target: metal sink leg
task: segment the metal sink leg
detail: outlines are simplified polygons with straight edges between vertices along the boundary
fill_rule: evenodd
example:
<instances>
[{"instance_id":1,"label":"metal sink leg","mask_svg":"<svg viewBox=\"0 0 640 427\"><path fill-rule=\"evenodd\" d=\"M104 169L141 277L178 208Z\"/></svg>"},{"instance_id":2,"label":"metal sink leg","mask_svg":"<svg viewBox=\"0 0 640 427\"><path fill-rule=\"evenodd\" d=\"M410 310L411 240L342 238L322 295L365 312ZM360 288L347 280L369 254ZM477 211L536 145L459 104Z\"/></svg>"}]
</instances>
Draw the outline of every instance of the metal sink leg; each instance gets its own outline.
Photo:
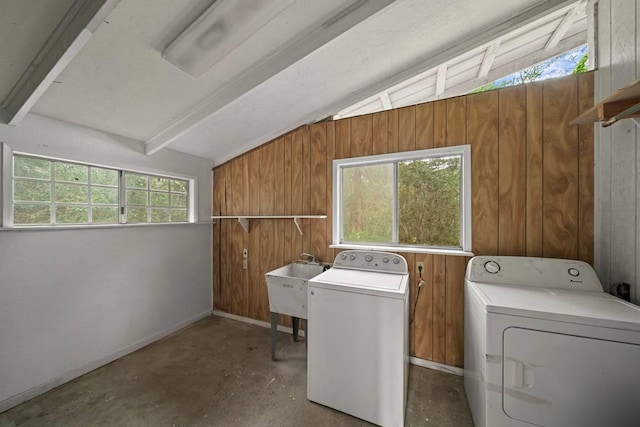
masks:
<instances>
[{"instance_id":1,"label":"metal sink leg","mask_svg":"<svg viewBox=\"0 0 640 427\"><path fill-rule=\"evenodd\" d=\"M275 360L275 348L277 337L278 313L274 312L270 312L271 334L271 354L272 360Z\"/></svg>"},{"instance_id":2,"label":"metal sink leg","mask_svg":"<svg viewBox=\"0 0 640 427\"><path fill-rule=\"evenodd\" d=\"M299 328L299 323L300 319L296 317L292 317L293 335L294 342L298 340Z\"/></svg>"}]
</instances>

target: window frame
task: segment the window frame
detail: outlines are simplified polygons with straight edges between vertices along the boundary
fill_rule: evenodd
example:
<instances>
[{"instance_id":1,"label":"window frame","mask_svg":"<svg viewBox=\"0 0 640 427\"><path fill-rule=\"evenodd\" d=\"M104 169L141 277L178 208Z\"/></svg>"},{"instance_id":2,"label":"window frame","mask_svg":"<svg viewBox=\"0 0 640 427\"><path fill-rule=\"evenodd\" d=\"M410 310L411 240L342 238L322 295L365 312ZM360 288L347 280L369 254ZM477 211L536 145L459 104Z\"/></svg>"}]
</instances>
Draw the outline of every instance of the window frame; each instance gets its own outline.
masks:
<instances>
[{"instance_id":1,"label":"window frame","mask_svg":"<svg viewBox=\"0 0 640 427\"><path fill-rule=\"evenodd\" d=\"M196 223L196 202L195 198L196 178L191 176L177 175L165 172L135 169L106 165L20 151L14 151L7 143L0 143L0 152L2 183L0 203L0 209L3 229L50 229L73 228L101 228L131 226L166 225L187 224ZM118 188L118 223L52 223L30 224L14 224L14 174L14 162L15 156L34 158L55 162L79 165L88 167L88 201L86 206L90 210L93 204L91 200L91 167L118 171L118 186L113 188ZM127 205L126 200L126 189L125 176L126 172L143 175L148 179L153 177L186 182L187 188L186 221L166 222L151 222L148 216L147 222L125 222ZM57 206L66 206L65 202L55 203L53 193L50 202L53 210ZM50 177L50 186L55 187L55 174ZM56 169L53 162L52 169ZM51 218L55 218L53 212ZM91 217L90 212L87 219Z\"/></svg>"},{"instance_id":2,"label":"window frame","mask_svg":"<svg viewBox=\"0 0 640 427\"><path fill-rule=\"evenodd\" d=\"M189 198L190 200L189 182L187 179L175 178L153 174L143 173L126 170L121 170L121 178L123 194L122 197L124 201L122 206L125 207L126 214L122 214L128 217L128 208L142 209L146 209L147 222L126 222L130 224L163 223L181 223L188 222L189 214ZM186 210L187 221L154 222L152 219L152 209L162 209L167 210L169 214L169 218L173 218L173 211ZM127 201L127 193L131 191L142 192L146 193L146 197L147 201L145 205L133 204L129 205ZM146 178L146 188L131 186L127 184L127 174L143 176ZM166 206L154 205L152 201L152 193L167 194L168 203ZM152 178L167 179L167 190L153 189L151 183ZM185 195L187 199L186 208L179 206L172 206L173 195ZM186 194L172 189L172 181L179 181L186 182L187 185Z\"/></svg>"},{"instance_id":3,"label":"window frame","mask_svg":"<svg viewBox=\"0 0 640 427\"><path fill-rule=\"evenodd\" d=\"M333 160L333 189L332 200L333 204L332 233L332 243L329 247L336 248L387 250L402 252L431 253L472 256L472 211L471 162L471 148L469 144L411 151ZM447 247L393 243L398 241L398 162L431 158L445 157L448 156L461 156L460 221L460 239L461 247ZM393 219L392 236L393 242L385 243L370 243L344 242L342 197L343 173L344 168L379 165L393 163Z\"/></svg>"}]
</instances>

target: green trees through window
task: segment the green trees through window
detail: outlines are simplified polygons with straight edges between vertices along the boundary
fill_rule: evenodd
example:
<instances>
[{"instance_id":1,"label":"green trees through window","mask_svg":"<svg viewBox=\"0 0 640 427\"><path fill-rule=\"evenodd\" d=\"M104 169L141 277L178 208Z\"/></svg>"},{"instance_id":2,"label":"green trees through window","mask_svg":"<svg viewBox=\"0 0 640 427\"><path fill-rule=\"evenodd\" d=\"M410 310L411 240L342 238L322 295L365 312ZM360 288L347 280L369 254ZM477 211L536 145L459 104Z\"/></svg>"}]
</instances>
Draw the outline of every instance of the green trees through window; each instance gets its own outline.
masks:
<instances>
[{"instance_id":1,"label":"green trees through window","mask_svg":"<svg viewBox=\"0 0 640 427\"><path fill-rule=\"evenodd\" d=\"M461 247L461 229L460 218L461 200L461 156L450 156L400 162L398 171L399 235L399 243L405 244L444 247Z\"/></svg>"},{"instance_id":2,"label":"green trees through window","mask_svg":"<svg viewBox=\"0 0 640 427\"><path fill-rule=\"evenodd\" d=\"M151 222L155 223L172 222L187 222L188 192L188 182L186 181L154 176L142 175L125 171L127 211L127 219L129 223Z\"/></svg>"},{"instance_id":3,"label":"green trees through window","mask_svg":"<svg viewBox=\"0 0 640 427\"><path fill-rule=\"evenodd\" d=\"M185 180L133 173L119 170L21 155L14 155L13 174L13 225L91 224L117 224L123 222L136 223L157 222L188 222L188 196L189 182ZM121 188L120 177L123 173L125 177L126 198L123 205L120 200ZM124 208L125 215L121 215L121 208Z\"/></svg>"},{"instance_id":4,"label":"green trees through window","mask_svg":"<svg viewBox=\"0 0 640 427\"><path fill-rule=\"evenodd\" d=\"M461 249L465 246L464 228L471 225L464 223L463 198L467 192L470 201L470 189L465 187L463 176L465 151L459 148L450 153L443 153L438 149L407 153L403 160L401 153L388 161L363 158L361 164L357 160L347 159L344 165L336 165L341 182L338 208L339 244L364 244L432 247Z\"/></svg>"}]
</instances>

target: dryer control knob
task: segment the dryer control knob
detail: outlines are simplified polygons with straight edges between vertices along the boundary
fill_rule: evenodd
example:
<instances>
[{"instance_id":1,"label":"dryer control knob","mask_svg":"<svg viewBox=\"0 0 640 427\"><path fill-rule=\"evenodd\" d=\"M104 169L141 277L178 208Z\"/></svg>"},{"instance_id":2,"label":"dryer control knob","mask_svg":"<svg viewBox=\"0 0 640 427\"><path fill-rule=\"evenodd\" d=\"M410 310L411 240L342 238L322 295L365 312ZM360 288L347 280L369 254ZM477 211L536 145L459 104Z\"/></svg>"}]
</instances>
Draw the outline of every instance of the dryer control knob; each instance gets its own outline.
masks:
<instances>
[{"instance_id":1,"label":"dryer control knob","mask_svg":"<svg viewBox=\"0 0 640 427\"><path fill-rule=\"evenodd\" d=\"M345 260L347 259L347 255L345 254L341 254L341 260Z\"/></svg>"},{"instance_id":2,"label":"dryer control knob","mask_svg":"<svg viewBox=\"0 0 640 427\"><path fill-rule=\"evenodd\" d=\"M487 272L491 274L495 274L499 272L500 270L500 266L497 262L493 261L487 261L484 265L484 267Z\"/></svg>"},{"instance_id":3,"label":"dryer control knob","mask_svg":"<svg viewBox=\"0 0 640 427\"><path fill-rule=\"evenodd\" d=\"M394 263L392 264L399 264L400 262L401 261L397 258L394 258L392 262Z\"/></svg>"},{"instance_id":4,"label":"dryer control knob","mask_svg":"<svg viewBox=\"0 0 640 427\"><path fill-rule=\"evenodd\" d=\"M373 256L371 254L367 254L366 256L365 254L365 261L367 262L371 262L373 260Z\"/></svg>"},{"instance_id":5,"label":"dryer control knob","mask_svg":"<svg viewBox=\"0 0 640 427\"><path fill-rule=\"evenodd\" d=\"M382 259L382 260L384 263L388 263L389 262L389 258L388 256L384 256Z\"/></svg>"},{"instance_id":6,"label":"dryer control knob","mask_svg":"<svg viewBox=\"0 0 640 427\"><path fill-rule=\"evenodd\" d=\"M356 259L356 255L355 254L351 254L349 257L350 260L352 261Z\"/></svg>"},{"instance_id":7,"label":"dryer control knob","mask_svg":"<svg viewBox=\"0 0 640 427\"><path fill-rule=\"evenodd\" d=\"M568 274L573 277L578 277L580 274L579 270L575 268L569 268L568 270Z\"/></svg>"}]
</instances>

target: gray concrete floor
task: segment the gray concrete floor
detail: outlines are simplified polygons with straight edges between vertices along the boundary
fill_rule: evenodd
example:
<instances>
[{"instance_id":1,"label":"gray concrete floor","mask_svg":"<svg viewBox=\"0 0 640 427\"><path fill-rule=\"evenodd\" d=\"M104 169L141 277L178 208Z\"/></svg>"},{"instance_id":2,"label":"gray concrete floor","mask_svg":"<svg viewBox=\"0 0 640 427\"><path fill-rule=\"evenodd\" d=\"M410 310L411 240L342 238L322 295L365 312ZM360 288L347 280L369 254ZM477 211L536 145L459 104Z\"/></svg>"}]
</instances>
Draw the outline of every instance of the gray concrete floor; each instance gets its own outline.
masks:
<instances>
[{"instance_id":1,"label":"gray concrete floor","mask_svg":"<svg viewBox=\"0 0 640 427\"><path fill-rule=\"evenodd\" d=\"M277 345L277 361L270 361L269 329L224 318L211 316L146 347L7 411L0 415L0 426L270 426L366 426L371 424L345 414L306 400L306 361L304 341L294 342L291 336L280 332ZM411 365L406 420L407 426L472 426L461 377Z\"/></svg>"}]
</instances>

